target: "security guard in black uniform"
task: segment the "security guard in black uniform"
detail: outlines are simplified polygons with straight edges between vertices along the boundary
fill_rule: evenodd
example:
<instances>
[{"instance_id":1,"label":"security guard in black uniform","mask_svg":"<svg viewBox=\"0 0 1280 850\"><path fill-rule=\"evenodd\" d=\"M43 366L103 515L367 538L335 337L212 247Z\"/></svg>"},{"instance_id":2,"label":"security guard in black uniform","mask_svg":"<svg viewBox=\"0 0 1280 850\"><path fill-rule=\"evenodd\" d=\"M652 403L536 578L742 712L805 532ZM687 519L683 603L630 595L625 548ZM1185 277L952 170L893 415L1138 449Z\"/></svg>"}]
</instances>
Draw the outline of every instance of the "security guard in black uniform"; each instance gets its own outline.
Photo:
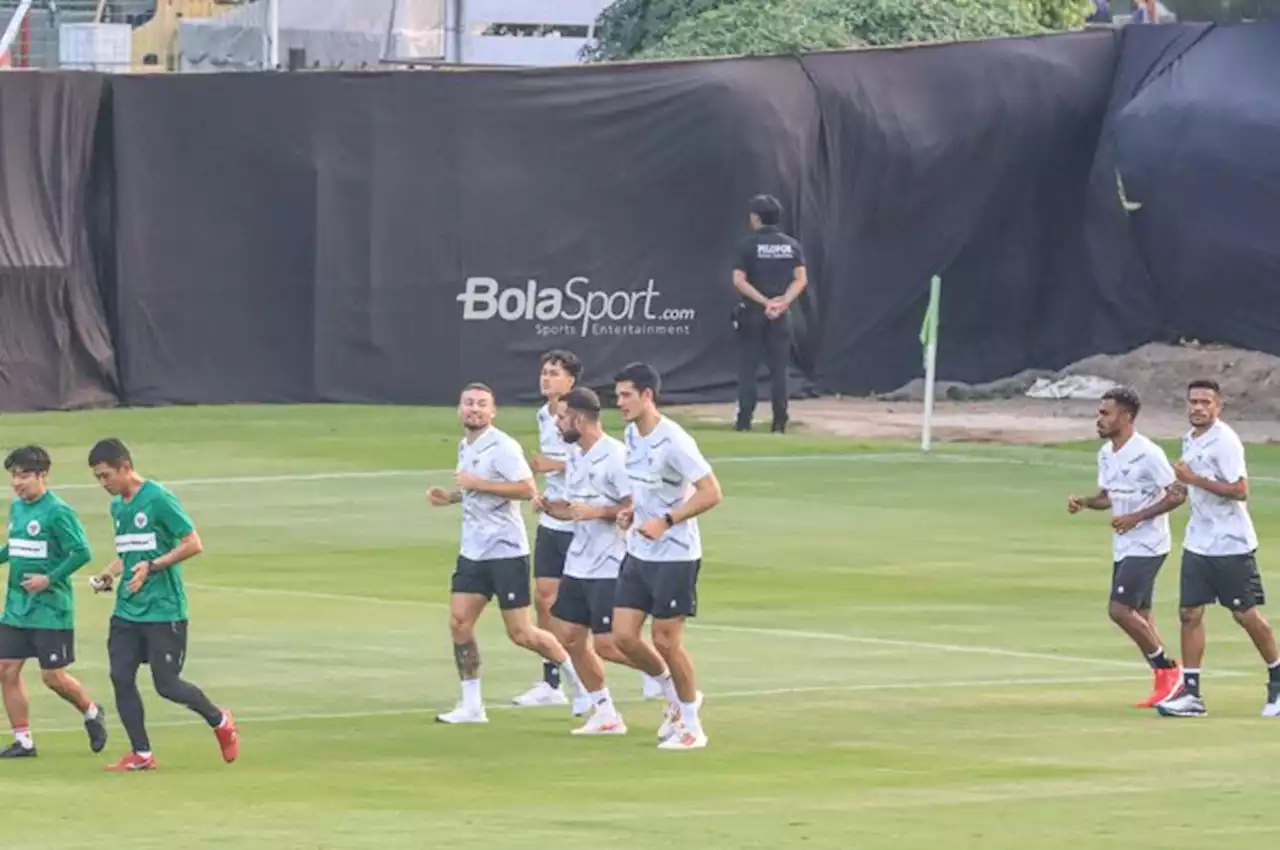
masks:
<instances>
[{"instance_id":1,"label":"security guard in black uniform","mask_svg":"<svg viewBox=\"0 0 1280 850\"><path fill-rule=\"evenodd\" d=\"M751 200L749 220L754 233L743 244L734 271L734 286L743 297L734 314L740 344L739 395L736 430L750 430L757 401L757 377L761 359L767 360L772 384L772 431L785 432L788 416L787 374L791 339L790 307L806 286L807 280L803 250L799 242L779 229L782 211L781 203L771 195L759 195Z\"/></svg>"}]
</instances>

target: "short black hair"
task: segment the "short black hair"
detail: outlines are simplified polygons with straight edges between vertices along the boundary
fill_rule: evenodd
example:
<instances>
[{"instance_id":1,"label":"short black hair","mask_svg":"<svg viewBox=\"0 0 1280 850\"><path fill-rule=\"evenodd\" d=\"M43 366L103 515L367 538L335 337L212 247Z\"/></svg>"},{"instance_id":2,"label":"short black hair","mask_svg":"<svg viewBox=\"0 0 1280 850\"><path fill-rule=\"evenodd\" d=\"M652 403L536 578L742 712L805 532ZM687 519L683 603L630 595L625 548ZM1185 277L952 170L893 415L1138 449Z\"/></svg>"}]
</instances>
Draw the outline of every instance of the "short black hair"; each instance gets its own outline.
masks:
<instances>
[{"instance_id":1,"label":"short black hair","mask_svg":"<svg viewBox=\"0 0 1280 850\"><path fill-rule=\"evenodd\" d=\"M114 469L120 469L126 462L132 464L133 459L130 451L123 441L117 438L109 438L98 441L89 452L88 464L91 468L103 463Z\"/></svg>"},{"instance_id":2,"label":"short black hair","mask_svg":"<svg viewBox=\"0 0 1280 850\"><path fill-rule=\"evenodd\" d=\"M496 395L493 389L488 384L481 382L470 382L462 388L460 395L472 390L476 390L483 391L487 393L496 400Z\"/></svg>"},{"instance_id":3,"label":"short black hair","mask_svg":"<svg viewBox=\"0 0 1280 850\"><path fill-rule=\"evenodd\" d=\"M633 362L627 365L614 376L614 383L631 382L638 393L650 389L656 399L661 389L661 378L656 369L647 363L639 362Z\"/></svg>"},{"instance_id":4,"label":"short black hair","mask_svg":"<svg viewBox=\"0 0 1280 850\"><path fill-rule=\"evenodd\" d=\"M1188 394L1191 390L1200 389L1207 389L1212 391L1221 397L1221 388L1217 381L1210 379L1195 379L1189 383L1187 388Z\"/></svg>"},{"instance_id":5,"label":"short black hair","mask_svg":"<svg viewBox=\"0 0 1280 850\"><path fill-rule=\"evenodd\" d=\"M44 448L34 445L28 445L13 450L6 458L3 465L5 470L10 472L14 471L37 474L46 474L50 471L52 463L49 454Z\"/></svg>"},{"instance_id":6,"label":"short black hair","mask_svg":"<svg viewBox=\"0 0 1280 850\"><path fill-rule=\"evenodd\" d=\"M553 349L543 354L540 360L540 367L550 363L558 365L562 368L576 381L582 370L582 364L580 359L570 351L562 349Z\"/></svg>"},{"instance_id":7,"label":"short black hair","mask_svg":"<svg viewBox=\"0 0 1280 850\"><path fill-rule=\"evenodd\" d=\"M761 194L752 198L749 209L751 213L755 214L764 226L775 226L780 223L782 215L782 205L776 197L766 194Z\"/></svg>"},{"instance_id":8,"label":"short black hair","mask_svg":"<svg viewBox=\"0 0 1280 850\"><path fill-rule=\"evenodd\" d=\"M1115 405L1129 413L1132 417L1137 418L1141 408L1141 400L1137 391L1130 387L1116 387L1107 390L1100 399L1112 401Z\"/></svg>"},{"instance_id":9,"label":"short black hair","mask_svg":"<svg viewBox=\"0 0 1280 850\"><path fill-rule=\"evenodd\" d=\"M586 415L589 420L598 421L601 410L601 403L598 395L592 390L586 387L578 387L563 396L562 400L567 409Z\"/></svg>"}]
</instances>

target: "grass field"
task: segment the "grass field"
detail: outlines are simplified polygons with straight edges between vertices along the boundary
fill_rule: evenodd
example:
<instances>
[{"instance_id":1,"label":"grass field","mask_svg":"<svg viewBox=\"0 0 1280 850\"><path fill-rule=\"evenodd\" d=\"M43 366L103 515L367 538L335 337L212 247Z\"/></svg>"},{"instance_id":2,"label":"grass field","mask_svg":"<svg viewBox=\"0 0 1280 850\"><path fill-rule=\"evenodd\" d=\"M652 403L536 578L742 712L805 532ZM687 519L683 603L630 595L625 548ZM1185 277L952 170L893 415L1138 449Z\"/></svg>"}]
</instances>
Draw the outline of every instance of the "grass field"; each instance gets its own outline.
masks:
<instances>
[{"instance_id":1,"label":"grass field","mask_svg":"<svg viewBox=\"0 0 1280 850\"><path fill-rule=\"evenodd\" d=\"M112 743L101 757L89 753L77 714L46 693L28 670L39 759L1 764L2 848L379 848L570 848L637 847L1077 850L1142 846L1221 847L1276 835L1280 724L1260 719L1264 676L1247 640L1222 610L1209 614L1205 720L1164 720L1130 706L1150 688L1146 667L1105 616L1111 555L1103 516L1067 517L1065 495L1094 485L1093 444L1047 449L945 447L928 459L905 446L868 446L824 438L696 430L725 487L726 503L705 521L701 614L690 633L707 698L704 715L712 746L698 753L658 752L653 743L660 707L637 702L640 681L631 671L609 671L633 732L625 739L572 739L567 709L495 710L539 677L538 661L504 642L496 611L481 620L488 727L441 727L430 721L458 695L445 608L459 525L457 509L429 509L422 491L449 480L458 431L452 410L293 407L139 410L0 418L0 447L36 440L55 452L54 486L87 520L99 565L110 558L106 503L84 464L96 438L117 435L131 443L143 473L169 484L185 501L205 539L206 553L187 568L193 615L187 675L242 720L242 760L226 767L207 726L144 689L160 771L119 777L100 769L128 746L112 710ZM79 576L77 673L110 708L104 637L111 604L84 588ZM1254 446L1250 459L1265 576L1280 525L1280 450ZM1176 562L1161 576L1156 605L1165 639L1176 648ZM533 411L506 409L498 421L530 446Z\"/></svg>"}]
</instances>

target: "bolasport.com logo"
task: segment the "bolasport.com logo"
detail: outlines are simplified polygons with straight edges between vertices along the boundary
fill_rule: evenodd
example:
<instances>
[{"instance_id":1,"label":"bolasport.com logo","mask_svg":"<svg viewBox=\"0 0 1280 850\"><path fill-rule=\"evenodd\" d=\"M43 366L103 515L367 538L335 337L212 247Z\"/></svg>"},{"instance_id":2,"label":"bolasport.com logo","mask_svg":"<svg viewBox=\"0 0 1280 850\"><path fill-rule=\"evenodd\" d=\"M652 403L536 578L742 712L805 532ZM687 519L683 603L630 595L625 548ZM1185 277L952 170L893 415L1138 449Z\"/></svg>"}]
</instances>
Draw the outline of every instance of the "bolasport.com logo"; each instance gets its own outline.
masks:
<instances>
[{"instance_id":1,"label":"bolasport.com logo","mask_svg":"<svg viewBox=\"0 0 1280 850\"><path fill-rule=\"evenodd\" d=\"M548 286L531 279L523 286L502 287L494 278L475 277L467 278L463 292L455 298L463 305L462 316L464 321L532 322L537 335L548 337L631 336L635 335L672 336L690 335L696 315L696 309L664 306L663 294L651 278L643 289L625 290L607 290L593 285L587 277L572 277L561 286Z\"/></svg>"}]
</instances>

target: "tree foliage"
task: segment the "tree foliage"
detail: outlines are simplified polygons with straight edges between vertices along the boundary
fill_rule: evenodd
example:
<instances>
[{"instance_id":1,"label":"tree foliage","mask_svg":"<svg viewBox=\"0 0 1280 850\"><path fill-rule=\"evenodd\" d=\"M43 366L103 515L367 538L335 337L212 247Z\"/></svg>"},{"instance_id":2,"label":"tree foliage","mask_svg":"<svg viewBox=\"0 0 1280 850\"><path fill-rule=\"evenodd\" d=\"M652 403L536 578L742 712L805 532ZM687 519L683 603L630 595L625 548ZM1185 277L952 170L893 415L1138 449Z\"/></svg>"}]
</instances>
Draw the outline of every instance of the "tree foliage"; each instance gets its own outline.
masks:
<instances>
[{"instance_id":1,"label":"tree foliage","mask_svg":"<svg viewBox=\"0 0 1280 850\"><path fill-rule=\"evenodd\" d=\"M1091 0L618 0L601 15L597 25L597 43L585 58L599 60L781 54L816 50L1031 34L1080 27L1092 6Z\"/></svg>"}]
</instances>

